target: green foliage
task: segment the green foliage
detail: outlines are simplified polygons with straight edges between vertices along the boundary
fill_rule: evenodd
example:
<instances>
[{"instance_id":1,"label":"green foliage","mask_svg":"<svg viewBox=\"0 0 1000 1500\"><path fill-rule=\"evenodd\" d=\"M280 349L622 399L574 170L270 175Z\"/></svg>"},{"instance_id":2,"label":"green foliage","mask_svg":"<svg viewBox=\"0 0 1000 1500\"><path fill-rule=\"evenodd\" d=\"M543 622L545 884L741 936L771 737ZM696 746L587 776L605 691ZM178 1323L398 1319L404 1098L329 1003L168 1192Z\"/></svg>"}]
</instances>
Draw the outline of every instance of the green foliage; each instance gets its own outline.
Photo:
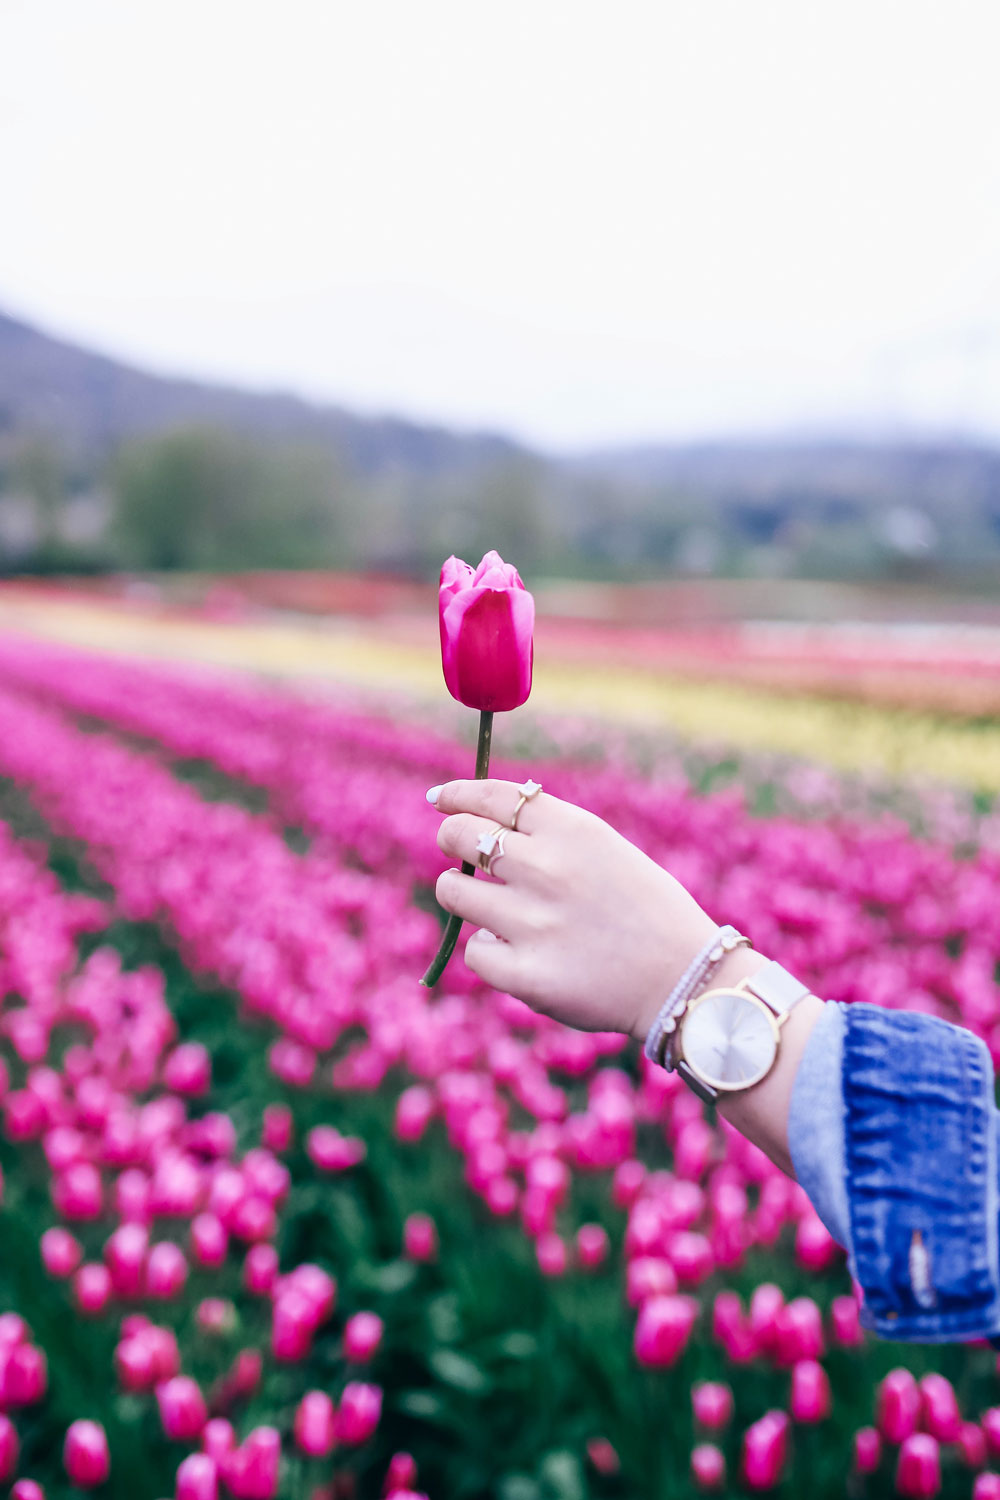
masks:
<instances>
[{"instance_id":1,"label":"green foliage","mask_svg":"<svg viewBox=\"0 0 1000 1500\"><path fill-rule=\"evenodd\" d=\"M341 519L346 500L344 481L326 450L314 446L265 444L220 429L193 426L135 442L122 449L111 471L114 496L113 539L125 564L152 569L326 566L344 563Z\"/></svg>"}]
</instances>

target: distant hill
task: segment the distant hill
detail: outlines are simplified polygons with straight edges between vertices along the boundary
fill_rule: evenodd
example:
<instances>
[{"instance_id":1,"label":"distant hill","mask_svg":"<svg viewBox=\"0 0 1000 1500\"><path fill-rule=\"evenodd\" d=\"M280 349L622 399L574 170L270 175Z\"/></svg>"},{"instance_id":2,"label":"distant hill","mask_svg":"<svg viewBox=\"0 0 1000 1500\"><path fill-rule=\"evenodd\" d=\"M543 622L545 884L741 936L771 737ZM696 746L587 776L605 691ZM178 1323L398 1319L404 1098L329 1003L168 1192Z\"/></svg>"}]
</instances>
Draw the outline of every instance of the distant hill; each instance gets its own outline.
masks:
<instances>
[{"instance_id":1,"label":"distant hill","mask_svg":"<svg viewBox=\"0 0 1000 1500\"><path fill-rule=\"evenodd\" d=\"M13 438L29 432L56 436L77 462L100 460L126 439L193 422L227 427L257 436L329 443L358 473L369 475L394 467L424 474L480 469L517 454L518 445L504 437L487 433L467 435L394 417L364 418L334 406L320 406L285 393L259 393L154 375L60 339L0 312L0 445L9 446Z\"/></svg>"},{"instance_id":2,"label":"distant hill","mask_svg":"<svg viewBox=\"0 0 1000 1500\"><path fill-rule=\"evenodd\" d=\"M325 518L309 538L281 485L265 475L260 484L272 494L273 528L282 541L298 535L294 555L309 565L381 566L427 576L452 549L470 558L493 545L524 567L556 575L625 578L685 576L947 577L991 586L1000 579L1000 449L945 439L765 439L634 446L555 457L491 431L469 434L393 416L370 418L280 392L259 393L152 374L82 348L0 312L0 567L67 566L87 553L96 567L129 563L110 525L118 504L107 461L127 442L193 426L232 432L257 442L325 448L336 461L319 503ZM236 559L253 521L246 486L237 474L219 534L198 553L191 522L180 538L189 553L170 565L221 567ZM242 557L247 567L274 561L272 545L259 540ZM184 480L179 497L191 502L195 486ZM173 520L173 497L167 503L167 532Z\"/></svg>"}]
</instances>

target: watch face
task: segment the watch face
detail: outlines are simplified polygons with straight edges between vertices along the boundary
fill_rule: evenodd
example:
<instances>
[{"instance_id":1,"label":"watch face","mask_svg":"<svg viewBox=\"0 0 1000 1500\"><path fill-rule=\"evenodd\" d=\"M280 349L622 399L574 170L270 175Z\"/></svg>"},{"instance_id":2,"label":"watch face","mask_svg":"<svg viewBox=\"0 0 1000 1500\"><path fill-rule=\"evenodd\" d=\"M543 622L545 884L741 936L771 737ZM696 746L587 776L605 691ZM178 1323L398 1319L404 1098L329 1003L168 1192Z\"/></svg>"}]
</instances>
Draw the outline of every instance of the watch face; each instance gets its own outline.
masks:
<instances>
[{"instance_id":1,"label":"watch face","mask_svg":"<svg viewBox=\"0 0 1000 1500\"><path fill-rule=\"evenodd\" d=\"M711 1085L720 1090L736 1090L749 1087L767 1074L775 1058L778 1042L778 1029L773 1013L755 997L737 991L722 990L708 993L691 1004L681 1025L681 1049L688 1064Z\"/></svg>"}]
</instances>

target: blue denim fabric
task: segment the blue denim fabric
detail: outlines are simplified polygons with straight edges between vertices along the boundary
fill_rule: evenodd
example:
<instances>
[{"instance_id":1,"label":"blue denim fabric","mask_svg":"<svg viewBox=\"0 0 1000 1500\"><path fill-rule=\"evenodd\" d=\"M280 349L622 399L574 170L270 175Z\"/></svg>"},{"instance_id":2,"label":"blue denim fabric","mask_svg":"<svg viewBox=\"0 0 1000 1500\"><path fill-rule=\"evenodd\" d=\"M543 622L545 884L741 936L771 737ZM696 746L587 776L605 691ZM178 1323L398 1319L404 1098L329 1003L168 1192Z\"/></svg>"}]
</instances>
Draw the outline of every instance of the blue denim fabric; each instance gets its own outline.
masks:
<instances>
[{"instance_id":1,"label":"blue denim fabric","mask_svg":"<svg viewBox=\"0 0 1000 1500\"><path fill-rule=\"evenodd\" d=\"M885 1339L920 1342L964 1341L984 1336L1000 1348L1000 1252L998 1248L998 1137L1000 1129L992 1064L984 1043L967 1030L931 1016L858 1003L828 1002L810 1037L797 1074L789 1106L789 1147L796 1176L832 1236L847 1250L849 1271L864 1291L861 1325Z\"/></svg>"}]
</instances>

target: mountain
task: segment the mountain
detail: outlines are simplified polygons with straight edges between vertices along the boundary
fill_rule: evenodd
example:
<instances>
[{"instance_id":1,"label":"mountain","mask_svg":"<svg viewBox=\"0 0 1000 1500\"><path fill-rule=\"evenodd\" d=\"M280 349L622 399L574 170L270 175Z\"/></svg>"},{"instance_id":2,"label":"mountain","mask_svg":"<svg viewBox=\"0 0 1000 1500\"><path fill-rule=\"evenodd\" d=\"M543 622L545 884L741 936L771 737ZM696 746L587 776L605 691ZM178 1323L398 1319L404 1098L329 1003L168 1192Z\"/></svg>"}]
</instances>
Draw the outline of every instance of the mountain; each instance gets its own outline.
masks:
<instances>
[{"instance_id":1,"label":"mountain","mask_svg":"<svg viewBox=\"0 0 1000 1500\"><path fill-rule=\"evenodd\" d=\"M185 424L208 424L275 439L312 441L331 446L358 473L368 476L397 467L418 474L452 473L483 469L524 451L504 436L487 433L467 435L394 417L362 418L338 407L318 405L281 392L261 393L154 375L62 340L0 311L0 453L26 434L52 435L85 468L103 459L125 439Z\"/></svg>"}]
</instances>

